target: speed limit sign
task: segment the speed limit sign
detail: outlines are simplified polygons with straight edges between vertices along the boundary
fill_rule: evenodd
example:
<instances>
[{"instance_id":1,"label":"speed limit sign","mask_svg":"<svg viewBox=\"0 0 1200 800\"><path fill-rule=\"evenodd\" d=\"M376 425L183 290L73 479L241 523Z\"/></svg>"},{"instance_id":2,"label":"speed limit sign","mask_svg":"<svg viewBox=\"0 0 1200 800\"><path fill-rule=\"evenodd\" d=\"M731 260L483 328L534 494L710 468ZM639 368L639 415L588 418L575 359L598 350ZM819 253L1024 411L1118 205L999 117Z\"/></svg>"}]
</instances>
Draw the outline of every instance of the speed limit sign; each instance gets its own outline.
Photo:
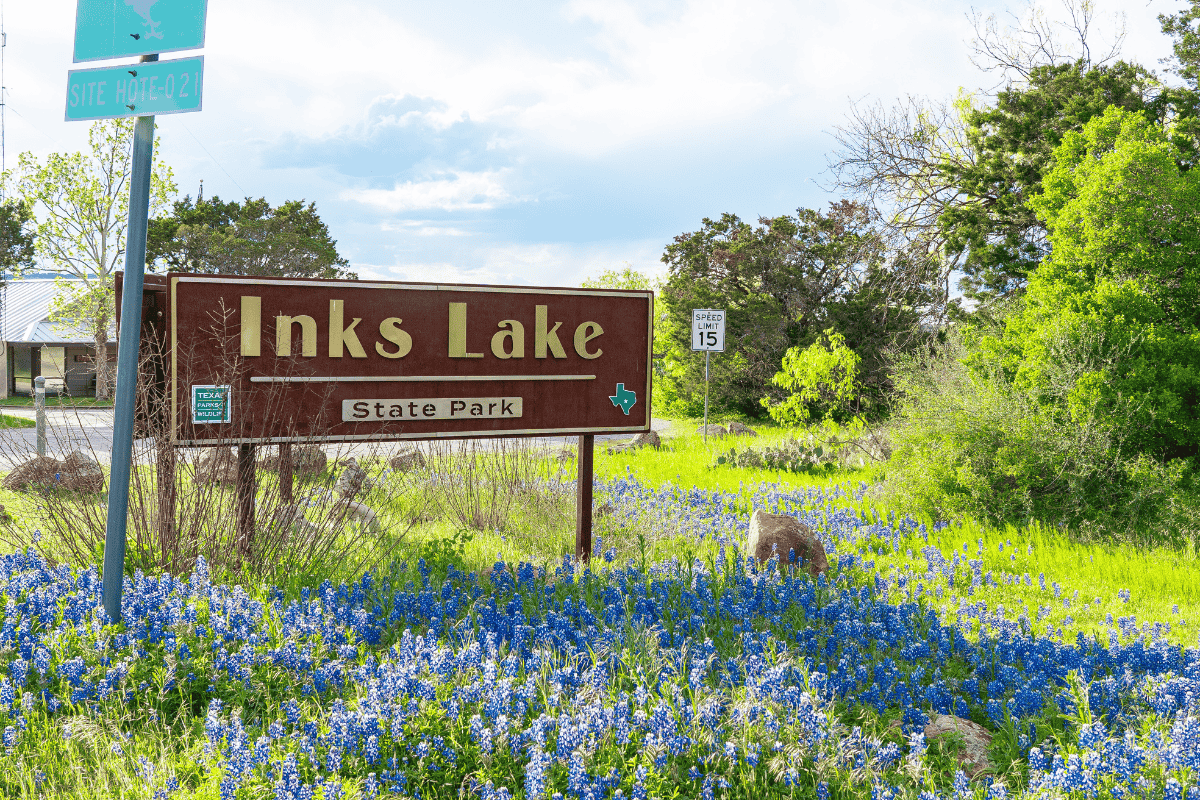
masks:
<instances>
[{"instance_id":1,"label":"speed limit sign","mask_svg":"<svg viewBox=\"0 0 1200 800\"><path fill-rule=\"evenodd\" d=\"M694 309L692 313L692 325L691 350L698 351L723 352L725 348L725 311L716 309Z\"/></svg>"}]
</instances>

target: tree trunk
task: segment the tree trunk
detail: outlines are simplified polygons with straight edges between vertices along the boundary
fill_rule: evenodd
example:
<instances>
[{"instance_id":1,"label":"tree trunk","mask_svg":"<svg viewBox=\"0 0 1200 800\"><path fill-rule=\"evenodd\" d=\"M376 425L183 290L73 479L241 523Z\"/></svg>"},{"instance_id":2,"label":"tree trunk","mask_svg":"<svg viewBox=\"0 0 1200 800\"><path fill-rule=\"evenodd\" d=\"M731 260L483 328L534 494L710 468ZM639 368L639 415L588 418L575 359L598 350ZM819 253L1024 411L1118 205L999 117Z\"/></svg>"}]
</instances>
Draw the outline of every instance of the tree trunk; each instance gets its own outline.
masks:
<instances>
[{"instance_id":1,"label":"tree trunk","mask_svg":"<svg viewBox=\"0 0 1200 800\"><path fill-rule=\"evenodd\" d=\"M109 399L110 394L107 352L107 315L98 315L96 322L95 335L95 351L94 355L96 378L96 388L95 395L98 400L104 400Z\"/></svg>"}]
</instances>

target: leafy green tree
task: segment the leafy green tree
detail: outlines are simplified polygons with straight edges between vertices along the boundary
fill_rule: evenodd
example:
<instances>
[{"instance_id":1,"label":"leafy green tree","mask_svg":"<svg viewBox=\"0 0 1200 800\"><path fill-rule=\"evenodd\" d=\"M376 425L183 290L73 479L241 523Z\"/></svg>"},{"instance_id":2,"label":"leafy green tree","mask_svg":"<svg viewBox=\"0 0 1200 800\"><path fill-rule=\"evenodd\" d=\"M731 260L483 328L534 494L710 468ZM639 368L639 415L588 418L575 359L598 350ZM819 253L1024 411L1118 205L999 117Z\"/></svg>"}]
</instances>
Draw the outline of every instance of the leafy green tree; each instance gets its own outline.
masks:
<instances>
[{"instance_id":1,"label":"leafy green tree","mask_svg":"<svg viewBox=\"0 0 1200 800\"><path fill-rule=\"evenodd\" d=\"M863 205L842 201L824 212L801 208L795 215L761 219L755 227L728 213L717 220L705 219L701 230L680 235L666 249L662 259L671 269L662 293L666 301L671 338L664 362L663 391L672 398L675 413L693 413L703 405L704 356L690 352L690 315L693 308L722 308L726 310L726 352L712 358L712 400L715 410L761 415L763 395L782 396L772 381L788 348L812 344L823 331L832 327L862 359L861 380L869 398L881 398L887 387L886 353L892 348L909 348L927 334L924 325L944 307L945 298L939 276L940 264L920 242L896 247L877 229L874 217Z\"/></svg>"},{"instance_id":2,"label":"leafy green tree","mask_svg":"<svg viewBox=\"0 0 1200 800\"><path fill-rule=\"evenodd\" d=\"M939 219L949 255L963 255L959 268L964 274L960 284L964 296L987 306L1011 300L1024 290L1028 277L1050 250L1047 226L1026 202L1040 191L1043 178L1051 167L1055 150L1068 132L1078 131L1112 105L1161 119L1173 106L1155 77L1142 67L1118 61L1111 65L1093 66L1081 61L1033 66L1025 83L1008 87L997 94L994 106L970 109L965 116L968 143L974 157L943 161L944 178L958 188L958 200L944 209Z\"/></svg>"},{"instance_id":3,"label":"leafy green tree","mask_svg":"<svg viewBox=\"0 0 1200 800\"><path fill-rule=\"evenodd\" d=\"M107 361L108 325L114 310L113 273L122 266L125 257L134 120L128 118L95 122L89 130L89 152L52 153L42 163L30 152L21 153L14 177L16 191L36 218L35 249L40 264L75 280L61 281L50 316L63 324L84 324L94 337L97 397L106 398L109 393ZM175 192L172 172L155 153L150 190L150 214L158 212Z\"/></svg>"},{"instance_id":4,"label":"leafy green tree","mask_svg":"<svg viewBox=\"0 0 1200 800\"><path fill-rule=\"evenodd\" d=\"M355 274L347 270L348 261L340 255L325 223L320 219L314 203L287 201L273 208L265 198L226 202L215 196L210 199L198 198L194 203L189 196L176 202L171 214L150 221L146 259L162 269L202 273L286 277L355 278Z\"/></svg>"},{"instance_id":5,"label":"leafy green tree","mask_svg":"<svg viewBox=\"0 0 1200 800\"><path fill-rule=\"evenodd\" d=\"M24 271L33 268L36 256L35 239L33 227L35 222L32 212L27 204L20 200L5 200L0 203L0 271L19 274Z\"/></svg>"},{"instance_id":6,"label":"leafy green tree","mask_svg":"<svg viewBox=\"0 0 1200 800\"><path fill-rule=\"evenodd\" d=\"M606 270L597 277L587 277L581 283L582 288L600 288L625 289L641 291L652 290L659 288L659 282L633 268L630 264L626 263L622 270Z\"/></svg>"},{"instance_id":7,"label":"leafy green tree","mask_svg":"<svg viewBox=\"0 0 1200 800\"><path fill-rule=\"evenodd\" d=\"M784 356L781 369L772 379L773 384L789 392L783 401L772 403L767 397L761 401L773 420L782 425L803 425L811 420L815 409L821 417L832 417L851 408L860 395L858 376L861 359L847 346L843 335L830 328L815 342L806 348L792 347Z\"/></svg>"},{"instance_id":8,"label":"leafy green tree","mask_svg":"<svg viewBox=\"0 0 1200 800\"><path fill-rule=\"evenodd\" d=\"M1063 424L1081 425L1096 422L1121 433L1121 450L1165 459L1194 456L1200 451L1200 240L1200 172L1183 167L1187 155L1162 126L1137 113L1114 106L1076 132L1066 132L1043 183L1043 191L1028 203L1048 228L1052 250L1031 277L1024 308L1008 320L1002 337L983 337L971 362L977 367L996 363L1015 389L1034 396L1061 415Z\"/></svg>"}]
</instances>

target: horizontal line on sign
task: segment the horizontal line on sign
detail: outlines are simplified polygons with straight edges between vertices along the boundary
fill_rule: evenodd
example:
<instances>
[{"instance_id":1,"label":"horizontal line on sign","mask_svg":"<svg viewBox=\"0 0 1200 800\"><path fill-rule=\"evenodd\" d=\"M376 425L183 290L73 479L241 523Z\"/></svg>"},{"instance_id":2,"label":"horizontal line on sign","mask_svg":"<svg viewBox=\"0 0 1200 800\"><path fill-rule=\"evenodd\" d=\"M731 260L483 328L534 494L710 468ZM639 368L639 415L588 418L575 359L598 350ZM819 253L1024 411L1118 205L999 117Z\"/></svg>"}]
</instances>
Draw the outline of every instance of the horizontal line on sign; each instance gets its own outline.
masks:
<instances>
[{"instance_id":1,"label":"horizontal line on sign","mask_svg":"<svg viewBox=\"0 0 1200 800\"><path fill-rule=\"evenodd\" d=\"M310 383L333 382L445 382L476 381L553 381L596 380L596 375L487 375L477 376L331 376L321 377L299 376L252 376L249 381L256 383Z\"/></svg>"},{"instance_id":2,"label":"horizontal line on sign","mask_svg":"<svg viewBox=\"0 0 1200 800\"><path fill-rule=\"evenodd\" d=\"M477 292L512 294L546 294L551 295L637 298L650 299L651 290L638 290L618 291L614 290L594 291L557 287L496 286L460 284L414 283L397 282L379 283L365 281L325 279L303 280L289 280L245 279L239 278L237 284L310 287L318 286L344 286L348 288L432 291ZM232 284L225 276L174 275L174 280L181 283L207 283Z\"/></svg>"}]
</instances>

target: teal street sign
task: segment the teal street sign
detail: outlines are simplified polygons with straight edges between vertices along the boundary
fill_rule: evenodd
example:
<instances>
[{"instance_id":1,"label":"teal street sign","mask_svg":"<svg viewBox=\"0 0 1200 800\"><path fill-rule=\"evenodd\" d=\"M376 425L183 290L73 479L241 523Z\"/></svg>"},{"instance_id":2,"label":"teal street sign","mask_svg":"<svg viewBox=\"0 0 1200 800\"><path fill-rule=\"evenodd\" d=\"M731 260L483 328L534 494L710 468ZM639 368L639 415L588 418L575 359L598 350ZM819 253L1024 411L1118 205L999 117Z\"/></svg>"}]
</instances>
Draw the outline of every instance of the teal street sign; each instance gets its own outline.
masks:
<instances>
[{"instance_id":1,"label":"teal street sign","mask_svg":"<svg viewBox=\"0 0 1200 800\"><path fill-rule=\"evenodd\" d=\"M215 423L231 423L230 385L192 385L192 424Z\"/></svg>"},{"instance_id":2,"label":"teal street sign","mask_svg":"<svg viewBox=\"0 0 1200 800\"><path fill-rule=\"evenodd\" d=\"M73 62L116 58L199 48L204 47L207 0L78 0Z\"/></svg>"},{"instance_id":3,"label":"teal street sign","mask_svg":"<svg viewBox=\"0 0 1200 800\"><path fill-rule=\"evenodd\" d=\"M179 113L198 111L202 109L203 56L189 58L69 71L65 120L73 121Z\"/></svg>"}]
</instances>

